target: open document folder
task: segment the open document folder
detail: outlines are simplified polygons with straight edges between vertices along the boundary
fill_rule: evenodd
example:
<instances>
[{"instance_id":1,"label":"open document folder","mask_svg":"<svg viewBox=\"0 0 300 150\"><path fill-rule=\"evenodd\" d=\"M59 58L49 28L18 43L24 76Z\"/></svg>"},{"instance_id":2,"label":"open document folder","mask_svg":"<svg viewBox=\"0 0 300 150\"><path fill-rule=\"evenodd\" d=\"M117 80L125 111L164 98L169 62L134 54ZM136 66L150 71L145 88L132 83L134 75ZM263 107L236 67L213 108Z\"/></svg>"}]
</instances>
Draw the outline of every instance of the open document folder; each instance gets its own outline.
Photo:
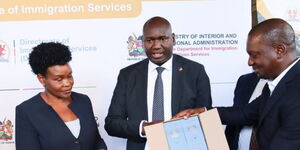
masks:
<instances>
[{"instance_id":1,"label":"open document folder","mask_svg":"<svg viewBox=\"0 0 300 150\"><path fill-rule=\"evenodd\" d=\"M146 134L149 145L150 150L229 150L229 149L224 132L218 113L216 109L210 110L195 116L193 116L187 119L181 119L168 121L161 123L145 127Z\"/></svg>"}]
</instances>

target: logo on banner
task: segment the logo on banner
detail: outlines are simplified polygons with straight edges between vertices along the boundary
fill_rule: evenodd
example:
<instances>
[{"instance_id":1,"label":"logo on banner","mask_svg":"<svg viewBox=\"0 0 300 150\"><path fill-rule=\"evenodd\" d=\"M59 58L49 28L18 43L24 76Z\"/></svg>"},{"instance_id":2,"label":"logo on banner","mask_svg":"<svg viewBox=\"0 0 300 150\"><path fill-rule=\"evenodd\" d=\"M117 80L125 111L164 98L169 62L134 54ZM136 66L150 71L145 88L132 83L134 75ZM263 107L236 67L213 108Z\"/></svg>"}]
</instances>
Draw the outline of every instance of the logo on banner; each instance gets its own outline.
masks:
<instances>
[{"instance_id":1,"label":"logo on banner","mask_svg":"<svg viewBox=\"0 0 300 150\"><path fill-rule=\"evenodd\" d=\"M290 7L292 8L288 8L286 12L288 22L289 21L299 21L300 17L299 19L299 13L300 13L298 9L296 8Z\"/></svg>"},{"instance_id":2,"label":"logo on banner","mask_svg":"<svg viewBox=\"0 0 300 150\"><path fill-rule=\"evenodd\" d=\"M2 121L0 121L0 141L11 141L13 137L13 125L11 121L12 120L6 120L6 118Z\"/></svg>"},{"instance_id":3,"label":"logo on banner","mask_svg":"<svg viewBox=\"0 0 300 150\"><path fill-rule=\"evenodd\" d=\"M130 56L135 57L142 56L146 56L145 52L143 48L142 41L142 36L138 36L138 38L134 33L128 37L127 46L128 51L129 55Z\"/></svg>"},{"instance_id":4,"label":"logo on banner","mask_svg":"<svg viewBox=\"0 0 300 150\"><path fill-rule=\"evenodd\" d=\"M9 58L9 51L10 53L8 45L3 41L0 40L0 62L8 62Z\"/></svg>"}]
</instances>

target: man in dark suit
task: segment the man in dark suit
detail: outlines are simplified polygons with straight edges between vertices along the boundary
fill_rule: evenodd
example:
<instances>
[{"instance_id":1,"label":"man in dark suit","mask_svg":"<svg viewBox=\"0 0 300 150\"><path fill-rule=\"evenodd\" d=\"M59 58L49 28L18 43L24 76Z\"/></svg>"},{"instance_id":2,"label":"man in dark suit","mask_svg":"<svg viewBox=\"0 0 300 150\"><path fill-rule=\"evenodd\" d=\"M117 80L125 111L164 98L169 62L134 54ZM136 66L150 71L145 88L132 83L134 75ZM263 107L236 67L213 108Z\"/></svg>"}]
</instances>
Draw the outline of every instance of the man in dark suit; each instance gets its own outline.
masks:
<instances>
[{"instance_id":1,"label":"man in dark suit","mask_svg":"<svg viewBox=\"0 0 300 150\"><path fill-rule=\"evenodd\" d=\"M256 126L257 130L256 134L257 144L252 144L253 149L256 145L261 150L299 150L300 144L300 99L300 65L299 58L297 57L295 37L295 33L291 26L285 21L281 19L269 19L253 27L248 35L247 46L247 51L249 55L248 63L260 78L268 79L268 86L265 87L262 95L242 109L233 107L219 107L218 109L222 123L229 125L252 125ZM191 114L198 113L205 111L205 108L197 108L183 111L176 115L175 118L184 116L187 117Z\"/></svg>"},{"instance_id":2,"label":"man in dark suit","mask_svg":"<svg viewBox=\"0 0 300 150\"><path fill-rule=\"evenodd\" d=\"M209 79L203 65L171 53L175 44L175 35L172 31L170 23L165 19L161 17L153 17L144 24L143 31L143 45L148 58L135 64L128 66L120 71L117 84L115 88L107 116L105 120L105 129L109 135L118 137L127 138L127 150L144 150L146 142L144 127L145 126L171 119L172 116L184 109L200 107L212 107L211 95ZM158 89L154 88L159 84L155 84L158 80L162 81L159 85L163 100L162 104L157 107L158 102L156 100L159 94L155 93ZM159 68L163 67L159 80ZM158 115L162 115L160 119L156 119ZM154 113L159 112L158 114Z\"/></svg>"},{"instance_id":3,"label":"man in dark suit","mask_svg":"<svg viewBox=\"0 0 300 150\"><path fill-rule=\"evenodd\" d=\"M263 88L266 83L266 80L262 79L261 79L256 75L257 74L253 72L251 73L245 74L239 77L234 91L234 95L233 102L234 102L233 107L240 107L240 108L244 107L249 103L251 102L259 96L260 96ZM249 150L250 143L250 139L252 132L252 126L231 125L227 125L226 128L225 133L227 140L229 146L231 150Z\"/></svg>"}]
</instances>

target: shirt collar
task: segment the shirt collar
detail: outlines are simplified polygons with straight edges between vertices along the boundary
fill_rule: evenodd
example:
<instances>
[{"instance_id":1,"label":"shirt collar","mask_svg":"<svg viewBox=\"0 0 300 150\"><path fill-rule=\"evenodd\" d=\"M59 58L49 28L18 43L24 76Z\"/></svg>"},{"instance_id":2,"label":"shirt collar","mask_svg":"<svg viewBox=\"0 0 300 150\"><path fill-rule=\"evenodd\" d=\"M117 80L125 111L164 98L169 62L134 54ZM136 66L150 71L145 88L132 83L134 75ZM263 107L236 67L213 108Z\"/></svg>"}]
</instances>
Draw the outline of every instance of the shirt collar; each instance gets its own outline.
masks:
<instances>
[{"instance_id":1,"label":"shirt collar","mask_svg":"<svg viewBox=\"0 0 300 150\"><path fill-rule=\"evenodd\" d=\"M298 58L290 65L278 76L273 80L268 80L269 90L270 88L271 94L275 88L280 81L291 68L299 61L299 58Z\"/></svg>"},{"instance_id":2,"label":"shirt collar","mask_svg":"<svg viewBox=\"0 0 300 150\"><path fill-rule=\"evenodd\" d=\"M171 71L172 69L173 56L173 54L170 59L163 64L160 66L166 69L164 70ZM160 67L149 60L149 66L148 64L149 71L156 71L157 66L158 67Z\"/></svg>"}]
</instances>

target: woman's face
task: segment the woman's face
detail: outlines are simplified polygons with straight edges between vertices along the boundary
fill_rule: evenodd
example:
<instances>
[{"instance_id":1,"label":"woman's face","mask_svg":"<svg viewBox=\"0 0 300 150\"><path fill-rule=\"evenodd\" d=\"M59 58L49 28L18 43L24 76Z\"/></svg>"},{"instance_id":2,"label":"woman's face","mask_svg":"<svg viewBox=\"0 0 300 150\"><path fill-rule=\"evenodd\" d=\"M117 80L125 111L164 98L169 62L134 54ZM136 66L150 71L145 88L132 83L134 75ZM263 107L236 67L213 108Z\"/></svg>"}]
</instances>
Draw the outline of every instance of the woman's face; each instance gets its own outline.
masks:
<instances>
[{"instance_id":1,"label":"woman's face","mask_svg":"<svg viewBox=\"0 0 300 150\"><path fill-rule=\"evenodd\" d=\"M72 70L69 64L64 64L66 65L57 65L49 67L46 72L46 76L38 75L39 80L44 87L47 94L50 94L55 97L61 99L69 99L71 95L71 91L74 83L74 80L72 74Z\"/></svg>"}]
</instances>

